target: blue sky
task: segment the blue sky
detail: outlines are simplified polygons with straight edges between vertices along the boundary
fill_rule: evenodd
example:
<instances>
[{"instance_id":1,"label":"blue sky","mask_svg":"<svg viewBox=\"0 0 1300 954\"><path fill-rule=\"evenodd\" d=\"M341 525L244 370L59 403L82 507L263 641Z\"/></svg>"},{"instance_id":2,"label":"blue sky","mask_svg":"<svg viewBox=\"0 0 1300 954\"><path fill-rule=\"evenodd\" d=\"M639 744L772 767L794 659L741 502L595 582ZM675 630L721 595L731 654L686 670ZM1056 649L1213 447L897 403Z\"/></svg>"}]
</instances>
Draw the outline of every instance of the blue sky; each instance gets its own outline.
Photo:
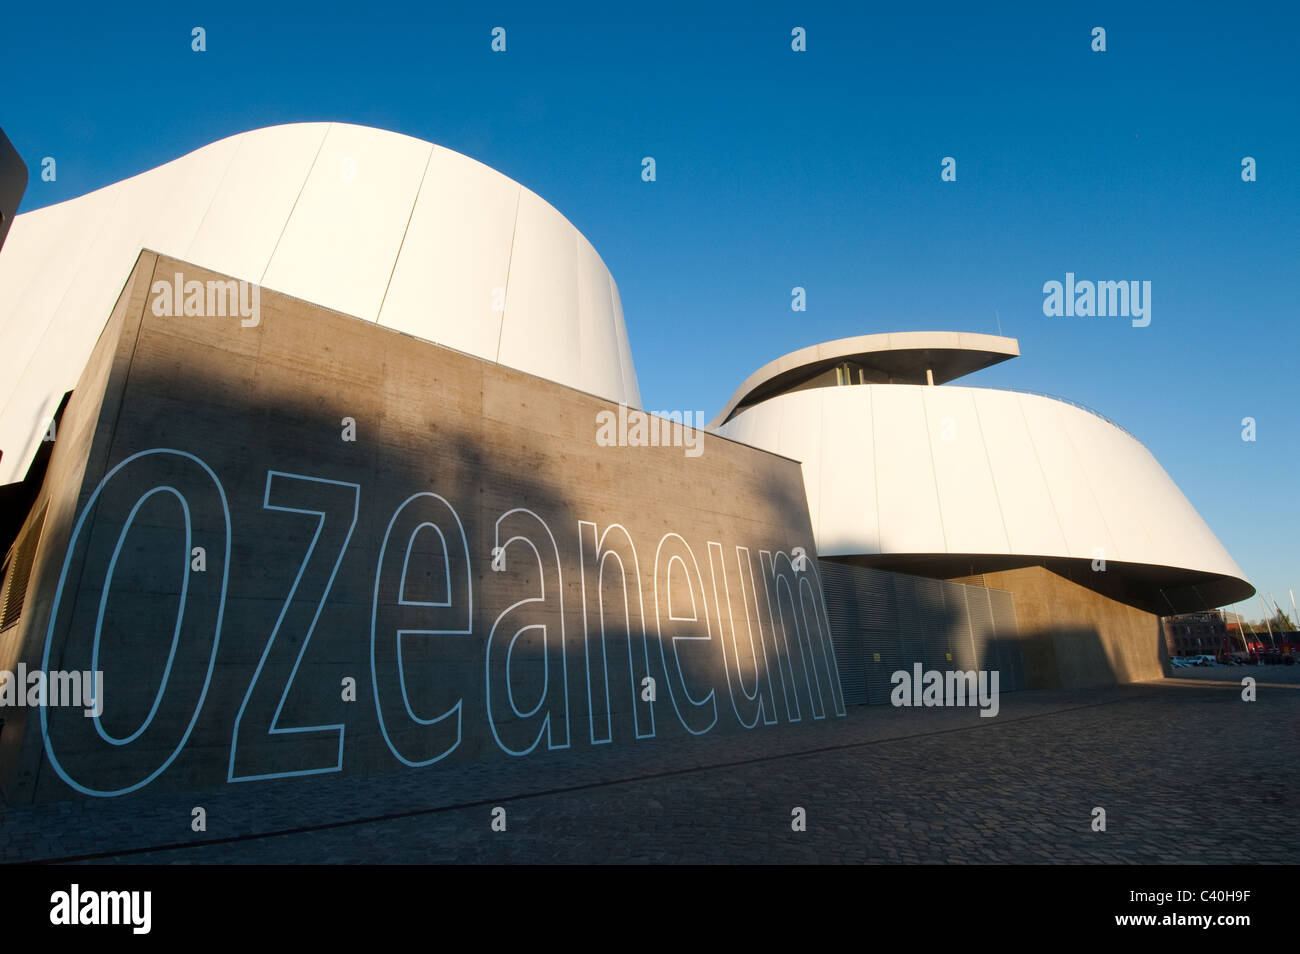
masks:
<instances>
[{"instance_id":1,"label":"blue sky","mask_svg":"<svg viewBox=\"0 0 1300 954\"><path fill-rule=\"evenodd\" d=\"M644 4L312 4L177 3L9 5L0 70L0 122L34 171L44 155L58 158L58 182L32 180L23 209L37 208L112 183L236 132L289 121L338 120L388 128L457 149L505 173L548 199L592 241L619 283L645 407L716 412L749 372L784 352L830 338L889 330L998 331L1019 338L1023 355L966 383L1039 389L1085 403L1126 426L1155 454L1259 589L1289 608L1288 587L1300 588L1296 364L1300 359L1300 191L1293 163L1300 154L1300 12L1291 4L952 4ZM1153 321L1043 317L1041 285L1070 271L1082 278L1151 280ZM507 28L507 53L489 51L491 27ZM791 27L807 28L808 52L790 51ZM957 158L957 182L940 182L941 157ZM190 51L191 27L207 29L208 52ZM656 157L657 182L641 182L641 157ZM790 311L793 286L807 288L807 312ZM1241 181L1241 157L1256 158L1258 181ZM1090 50L1092 27L1107 29L1107 52ZM1256 418L1257 441L1243 442L1241 420Z\"/></svg>"}]
</instances>

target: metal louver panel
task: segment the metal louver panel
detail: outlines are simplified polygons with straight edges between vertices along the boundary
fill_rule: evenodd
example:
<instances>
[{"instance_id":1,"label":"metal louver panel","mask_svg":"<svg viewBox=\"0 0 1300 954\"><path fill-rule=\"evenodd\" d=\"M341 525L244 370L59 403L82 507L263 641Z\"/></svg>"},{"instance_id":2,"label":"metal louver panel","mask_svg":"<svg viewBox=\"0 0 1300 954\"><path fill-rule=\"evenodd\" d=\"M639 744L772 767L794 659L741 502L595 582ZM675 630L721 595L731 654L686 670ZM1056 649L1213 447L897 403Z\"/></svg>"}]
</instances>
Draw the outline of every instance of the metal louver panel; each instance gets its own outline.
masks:
<instances>
[{"instance_id":1,"label":"metal louver panel","mask_svg":"<svg viewBox=\"0 0 1300 954\"><path fill-rule=\"evenodd\" d=\"M973 586L965 586L967 610L975 657L975 669L1000 673L1002 668L997 638L994 630L991 607L989 603L987 591Z\"/></svg>"},{"instance_id":2,"label":"metal louver panel","mask_svg":"<svg viewBox=\"0 0 1300 954\"><path fill-rule=\"evenodd\" d=\"M946 627L948 640L948 653L952 656L949 664L943 668L967 671L978 669L978 662L972 638L965 595L965 586L959 583L944 581L942 585L944 597Z\"/></svg>"},{"instance_id":3,"label":"metal louver panel","mask_svg":"<svg viewBox=\"0 0 1300 954\"><path fill-rule=\"evenodd\" d=\"M854 599L853 578L848 566L820 561L818 571L822 580L825 601L845 705L867 704L866 677L864 663L865 646L859 635L858 605Z\"/></svg>"},{"instance_id":4,"label":"metal louver panel","mask_svg":"<svg viewBox=\"0 0 1300 954\"><path fill-rule=\"evenodd\" d=\"M892 688L891 675L901 669L910 671L917 662L926 670L998 670L1000 692L1019 690L1024 683L1013 598L1009 592L820 560L819 567L845 704L888 704Z\"/></svg>"},{"instance_id":5,"label":"metal louver panel","mask_svg":"<svg viewBox=\"0 0 1300 954\"><path fill-rule=\"evenodd\" d=\"M7 563L0 600L0 632L18 624L21 618L31 572L48 508L48 503L18 540Z\"/></svg>"},{"instance_id":6,"label":"metal louver panel","mask_svg":"<svg viewBox=\"0 0 1300 954\"><path fill-rule=\"evenodd\" d=\"M1008 592L999 590L987 590L1003 668L1000 683L1000 691L1015 691L1025 688L1026 682L1018 626L1013 596Z\"/></svg>"}]
</instances>

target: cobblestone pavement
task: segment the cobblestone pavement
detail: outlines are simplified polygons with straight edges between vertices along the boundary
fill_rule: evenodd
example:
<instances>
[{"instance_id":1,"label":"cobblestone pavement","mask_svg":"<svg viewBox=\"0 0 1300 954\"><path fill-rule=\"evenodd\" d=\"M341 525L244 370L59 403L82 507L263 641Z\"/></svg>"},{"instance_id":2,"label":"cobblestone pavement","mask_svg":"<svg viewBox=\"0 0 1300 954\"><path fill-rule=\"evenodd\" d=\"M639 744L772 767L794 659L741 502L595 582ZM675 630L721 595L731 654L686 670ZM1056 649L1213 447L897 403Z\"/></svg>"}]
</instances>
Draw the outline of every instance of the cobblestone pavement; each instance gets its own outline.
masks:
<instances>
[{"instance_id":1,"label":"cobblestone pavement","mask_svg":"<svg viewBox=\"0 0 1300 954\"><path fill-rule=\"evenodd\" d=\"M1087 692L1030 692L1005 695L997 718L979 718L976 710L851 707L845 719L688 741L577 749L530 760L398 772L359 779L296 779L193 793L139 794L133 798L0 808L0 860L171 863L695 862L1072 863L1298 863L1300 851L1300 667L1260 667ZM1258 679L1258 702L1241 701L1241 675ZM191 807L207 811L207 833L189 831ZM507 831L491 831L492 808L505 808ZM792 809L806 810L807 831L792 831ZM1093 808L1106 811L1106 832L1091 831Z\"/></svg>"}]
</instances>

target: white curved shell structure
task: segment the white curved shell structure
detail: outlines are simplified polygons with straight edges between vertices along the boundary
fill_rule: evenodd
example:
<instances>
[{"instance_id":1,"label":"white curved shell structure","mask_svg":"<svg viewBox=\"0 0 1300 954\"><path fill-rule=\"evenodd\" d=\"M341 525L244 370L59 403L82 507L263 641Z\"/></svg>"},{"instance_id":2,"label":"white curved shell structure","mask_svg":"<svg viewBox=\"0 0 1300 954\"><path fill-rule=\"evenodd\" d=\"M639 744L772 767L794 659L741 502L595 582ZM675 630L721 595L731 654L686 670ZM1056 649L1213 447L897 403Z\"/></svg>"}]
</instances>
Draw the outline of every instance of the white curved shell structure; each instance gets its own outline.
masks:
<instances>
[{"instance_id":1,"label":"white curved shell structure","mask_svg":"<svg viewBox=\"0 0 1300 954\"><path fill-rule=\"evenodd\" d=\"M558 211L520 184L461 154L404 135L347 124L309 123L259 129L222 140L152 170L81 197L15 217L0 264L0 485L22 479L64 394L72 389L141 250L145 248L638 408L639 392L616 285L595 249Z\"/></svg>"},{"instance_id":2,"label":"white curved shell structure","mask_svg":"<svg viewBox=\"0 0 1300 954\"><path fill-rule=\"evenodd\" d=\"M879 383L808 387L770 395L744 406L767 378L759 374L739 390L714 428L718 434L801 461L813 530L820 557L864 557L881 566L890 562L872 557L972 556L1014 565L1016 558L1103 561L1121 574L1160 587L1194 586L1220 605L1253 594L1245 575L1153 455L1126 431L1090 411L1050 397L984 388ZM898 362L898 342L854 356L888 369ZM845 352L863 352L862 339L847 339L852 348L821 346L835 361ZM935 364L954 360L951 352L933 352ZM924 335L912 334L907 345L930 344ZM810 374L820 367L810 356L804 364Z\"/></svg>"}]
</instances>

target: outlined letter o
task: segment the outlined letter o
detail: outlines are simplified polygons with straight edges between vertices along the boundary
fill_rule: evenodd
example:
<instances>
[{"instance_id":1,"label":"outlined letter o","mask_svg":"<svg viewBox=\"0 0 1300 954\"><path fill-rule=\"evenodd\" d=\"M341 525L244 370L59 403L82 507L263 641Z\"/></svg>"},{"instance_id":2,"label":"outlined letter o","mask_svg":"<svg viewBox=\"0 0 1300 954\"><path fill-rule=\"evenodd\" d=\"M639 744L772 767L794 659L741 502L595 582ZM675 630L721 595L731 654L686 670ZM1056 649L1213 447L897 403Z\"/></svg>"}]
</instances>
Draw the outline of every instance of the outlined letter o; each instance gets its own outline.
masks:
<instances>
[{"instance_id":1,"label":"outlined letter o","mask_svg":"<svg viewBox=\"0 0 1300 954\"><path fill-rule=\"evenodd\" d=\"M229 570L231 529L228 503L220 481L207 463L187 452L162 448L138 452L117 464L100 480L74 525L51 607L41 667L48 672L53 659L60 670L105 670L102 714L87 719L78 707L41 707L40 714L45 753L58 776L79 793L101 797L123 795L148 785L177 758L191 735L211 684L224 613ZM204 573L190 573L191 550L196 545L206 548L209 569ZM163 591L122 584L134 572L136 581L147 578ZM119 735L104 727L107 718Z\"/></svg>"}]
</instances>

